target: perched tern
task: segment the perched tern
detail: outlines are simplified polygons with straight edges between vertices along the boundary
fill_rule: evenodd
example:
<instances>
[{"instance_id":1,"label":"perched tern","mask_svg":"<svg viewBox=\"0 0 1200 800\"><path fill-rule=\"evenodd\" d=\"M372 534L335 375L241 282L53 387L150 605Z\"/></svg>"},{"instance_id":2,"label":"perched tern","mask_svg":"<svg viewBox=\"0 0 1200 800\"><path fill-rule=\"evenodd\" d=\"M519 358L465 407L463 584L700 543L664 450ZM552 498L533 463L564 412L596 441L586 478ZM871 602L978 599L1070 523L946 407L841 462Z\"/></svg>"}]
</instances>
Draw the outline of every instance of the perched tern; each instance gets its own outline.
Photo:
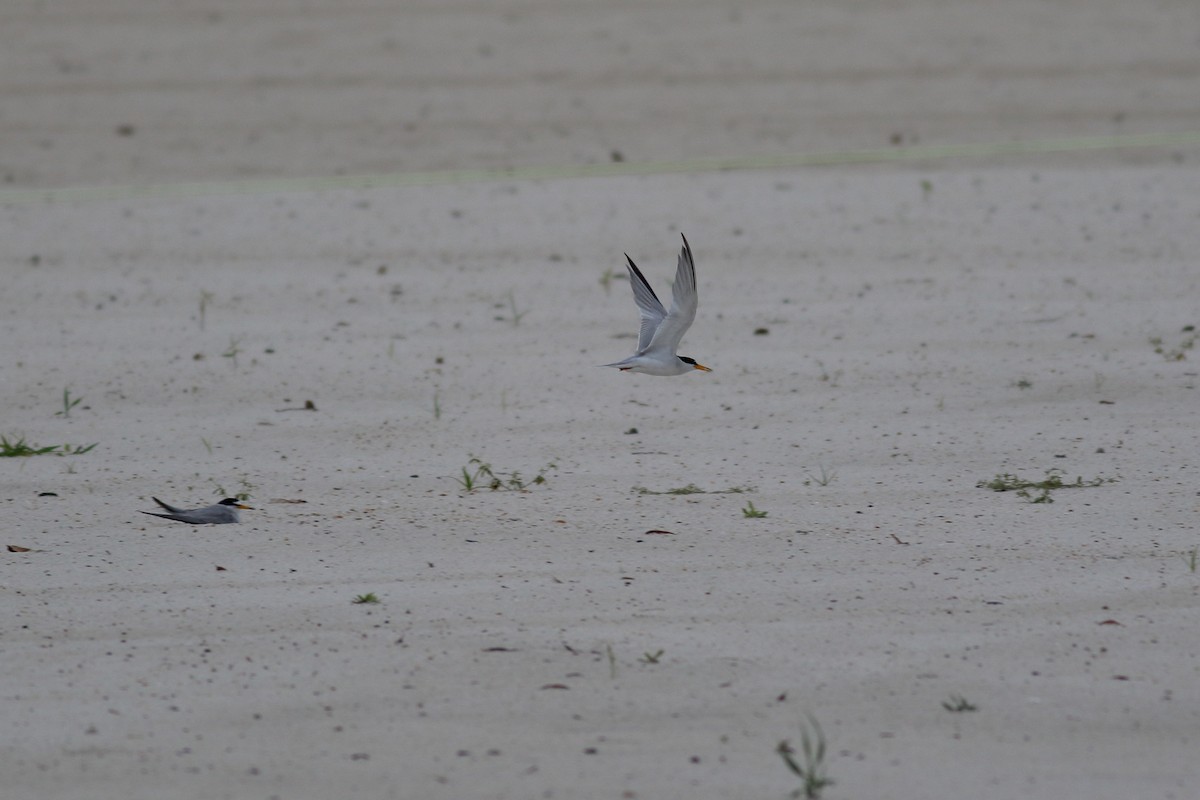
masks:
<instances>
[{"instance_id":1,"label":"perched tern","mask_svg":"<svg viewBox=\"0 0 1200 800\"><path fill-rule=\"evenodd\" d=\"M621 361L607 365L621 370L660 376L682 375L694 370L713 371L689 357L676 355L676 350L680 341L693 322L698 304L693 258L688 241L684 238L672 291L673 299L671 310L667 312L638 268L626 253L629 275L635 301L641 313L638 347L635 354Z\"/></svg>"},{"instance_id":2,"label":"perched tern","mask_svg":"<svg viewBox=\"0 0 1200 800\"><path fill-rule=\"evenodd\" d=\"M150 515L191 524L226 524L239 522L239 509L253 510L250 506L243 504L235 498L227 498L214 505L202 508L189 510L174 507L158 499L152 497L155 503L169 513L141 512Z\"/></svg>"}]
</instances>

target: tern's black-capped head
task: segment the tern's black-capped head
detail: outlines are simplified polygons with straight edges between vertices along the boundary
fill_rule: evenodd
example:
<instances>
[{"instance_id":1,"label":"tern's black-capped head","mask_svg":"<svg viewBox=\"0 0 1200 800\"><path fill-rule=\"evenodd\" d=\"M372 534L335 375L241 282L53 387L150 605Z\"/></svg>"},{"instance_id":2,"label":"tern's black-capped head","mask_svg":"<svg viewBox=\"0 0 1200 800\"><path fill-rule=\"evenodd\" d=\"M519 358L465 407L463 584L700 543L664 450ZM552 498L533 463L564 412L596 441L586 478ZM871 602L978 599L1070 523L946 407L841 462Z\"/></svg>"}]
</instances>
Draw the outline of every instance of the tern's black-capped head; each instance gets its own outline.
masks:
<instances>
[{"instance_id":1,"label":"tern's black-capped head","mask_svg":"<svg viewBox=\"0 0 1200 800\"><path fill-rule=\"evenodd\" d=\"M249 510L253 510L251 506L245 505L235 498L226 498L220 501L219 505L231 506L240 509Z\"/></svg>"},{"instance_id":2,"label":"tern's black-capped head","mask_svg":"<svg viewBox=\"0 0 1200 800\"><path fill-rule=\"evenodd\" d=\"M712 371L711 369L696 362L693 358L684 356L677 356L679 360L693 367L694 369L704 371Z\"/></svg>"}]
</instances>

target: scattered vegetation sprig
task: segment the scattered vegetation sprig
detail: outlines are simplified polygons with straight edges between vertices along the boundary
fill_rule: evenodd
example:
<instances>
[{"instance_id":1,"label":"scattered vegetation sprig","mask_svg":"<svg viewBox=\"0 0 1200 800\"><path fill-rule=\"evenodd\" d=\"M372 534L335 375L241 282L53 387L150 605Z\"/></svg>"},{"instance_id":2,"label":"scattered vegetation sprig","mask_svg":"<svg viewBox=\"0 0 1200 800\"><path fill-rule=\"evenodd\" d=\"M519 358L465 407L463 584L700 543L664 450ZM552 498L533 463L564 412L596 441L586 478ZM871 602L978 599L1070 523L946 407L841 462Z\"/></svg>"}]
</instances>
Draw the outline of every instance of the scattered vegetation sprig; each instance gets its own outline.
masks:
<instances>
[{"instance_id":1,"label":"scattered vegetation sprig","mask_svg":"<svg viewBox=\"0 0 1200 800\"><path fill-rule=\"evenodd\" d=\"M23 436L10 439L6 436L0 434L0 457L23 457L48 454L62 455L84 455L96 447L98 443L94 443L87 445L65 445L39 446L28 443Z\"/></svg>"},{"instance_id":2,"label":"scattered vegetation sprig","mask_svg":"<svg viewBox=\"0 0 1200 800\"><path fill-rule=\"evenodd\" d=\"M826 741L822 730L816 718L810 714L806 714L806 720L801 726L801 748L798 754L786 739L779 743L776 750L790 771L798 777L802 783L801 787L790 794L794 798L804 797L808 800L818 800L824 789L834 785L834 781L827 776L825 760L826 756Z\"/></svg>"},{"instance_id":3,"label":"scattered vegetation sprig","mask_svg":"<svg viewBox=\"0 0 1200 800\"><path fill-rule=\"evenodd\" d=\"M508 295L508 306L510 314L508 320L514 327L518 327L524 317L529 313L528 309L519 312L515 299L514 293L510 291ZM498 319L503 319L503 317L498 317Z\"/></svg>"},{"instance_id":4,"label":"scattered vegetation sprig","mask_svg":"<svg viewBox=\"0 0 1200 800\"><path fill-rule=\"evenodd\" d=\"M1194 348L1197 338L1194 325L1185 325L1182 330L1183 336L1177 345L1171 346L1165 343L1162 337L1152 337L1149 341L1154 348L1154 352L1160 355L1167 361L1183 361L1187 359L1187 352Z\"/></svg>"},{"instance_id":5,"label":"scattered vegetation sprig","mask_svg":"<svg viewBox=\"0 0 1200 800\"><path fill-rule=\"evenodd\" d=\"M942 702L942 707L952 713L974 712L979 708L967 700L964 696L957 694L951 694L948 700Z\"/></svg>"},{"instance_id":6,"label":"scattered vegetation sprig","mask_svg":"<svg viewBox=\"0 0 1200 800\"><path fill-rule=\"evenodd\" d=\"M819 474L815 476L810 473L806 473L807 478L804 482L805 486L815 484L823 487L827 486L837 478L837 472L834 468L827 467L823 464L818 465Z\"/></svg>"},{"instance_id":7,"label":"scattered vegetation sprig","mask_svg":"<svg viewBox=\"0 0 1200 800\"><path fill-rule=\"evenodd\" d=\"M241 347L242 337L231 337L230 342L225 352L221 353L222 357L230 359L233 365L237 367L238 361L238 357L243 351Z\"/></svg>"},{"instance_id":8,"label":"scattered vegetation sprig","mask_svg":"<svg viewBox=\"0 0 1200 800\"><path fill-rule=\"evenodd\" d=\"M639 661L646 664L658 664L661 658L664 654L666 650L660 649L653 653L649 652L645 652Z\"/></svg>"},{"instance_id":9,"label":"scattered vegetation sprig","mask_svg":"<svg viewBox=\"0 0 1200 800\"><path fill-rule=\"evenodd\" d=\"M768 516L768 512L756 509L752 501L750 501L747 506L742 509L743 516L746 518L765 518Z\"/></svg>"},{"instance_id":10,"label":"scattered vegetation sprig","mask_svg":"<svg viewBox=\"0 0 1200 800\"><path fill-rule=\"evenodd\" d=\"M232 497L240 501L246 501L251 498L253 490L256 488L246 477L240 479L242 490L234 493L228 492L218 481L212 480L214 487L214 495L224 498L227 497Z\"/></svg>"},{"instance_id":11,"label":"scattered vegetation sprig","mask_svg":"<svg viewBox=\"0 0 1200 800\"><path fill-rule=\"evenodd\" d=\"M742 487L736 486L721 490L705 490L692 483L685 486L661 491L652 490L646 487L634 487L634 491L641 495L680 495L703 494L739 494L753 492L753 487Z\"/></svg>"},{"instance_id":12,"label":"scattered vegetation sprig","mask_svg":"<svg viewBox=\"0 0 1200 800\"><path fill-rule=\"evenodd\" d=\"M1200 547L1193 547L1191 551L1182 553L1181 555L1190 572L1195 573L1197 572L1198 562L1200 559Z\"/></svg>"},{"instance_id":13,"label":"scattered vegetation sprig","mask_svg":"<svg viewBox=\"0 0 1200 800\"><path fill-rule=\"evenodd\" d=\"M1063 471L1055 468L1046 471L1046 478L1040 481L1030 481L1009 473L998 474L991 480L981 480L976 484L978 488L987 488L997 492L1015 491L1017 495L1031 503L1046 504L1055 502L1050 492L1062 489L1096 487L1116 482L1118 478L1107 478L1097 477L1087 481L1078 476L1074 482L1066 482L1063 478Z\"/></svg>"},{"instance_id":14,"label":"scattered vegetation sprig","mask_svg":"<svg viewBox=\"0 0 1200 800\"><path fill-rule=\"evenodd\" d=\"M214 295L211 291L202 290L200 294L198 306L199 308L199 328L203 331L206 325L206 313L208 305L214 300Z\"/></svg>"},{"instance_id":15,"label":"scattered vegetation sprig","mask_svg":"<svg viewBox=\"0 0 1200 800\"><path fill-rule=\"evenodd\" d=\"M494 469L491 464L484 462L479 457L471 457L467 465L461 468L460 475L454 477L463 491L469 493L480 488L486 488L492 491L526 491L531 487L547 483L546 473L550 470L557 469L556 464L550 463L541 468L533 478L527 479L516 471L506 473Z\"/></svg>"},{"instance_id":16,"label":"scattered vegetation sprig","mask_svg":"<svg viewBox=\"0 0 1200 800\"><path fill-rule=\"evenodd\" d=\"M61 416L69 419L71 410L78 406L82 401L82 397L72 399L69 388L64 388L63 393L63 407L61 411L54 412L56 416Z\"/></svg>"}]
</instances>

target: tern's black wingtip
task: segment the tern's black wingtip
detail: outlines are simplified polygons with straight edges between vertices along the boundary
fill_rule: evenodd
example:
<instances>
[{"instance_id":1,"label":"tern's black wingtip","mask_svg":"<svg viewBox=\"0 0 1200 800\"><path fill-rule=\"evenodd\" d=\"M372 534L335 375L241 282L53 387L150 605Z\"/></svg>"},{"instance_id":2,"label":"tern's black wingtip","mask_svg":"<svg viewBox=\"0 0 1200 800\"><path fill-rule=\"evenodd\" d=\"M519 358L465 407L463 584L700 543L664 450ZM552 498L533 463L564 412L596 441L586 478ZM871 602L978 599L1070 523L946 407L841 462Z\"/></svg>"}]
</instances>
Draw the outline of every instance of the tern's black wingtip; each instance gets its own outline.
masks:
<instances>
[{"instance_id":1,"label":"tern's black wingtip","mask_svg":"<svg viewBox=\"0 0 1200 800\"><path fill-rule=\"evenodd\" d=\"M686 237L681 231L681 236L683 243L683 252L687 257L689 261L693 259L692 254L690 247L690 244L686 238Z\"/></svg>"},{"instance_id":2,"label":"tern's black wingtip","mask_svg":"<svg viewBox=\"0 0 1200 800\"><path fill-rule=\"evenodd\" d=\"M633 274L640 283L645 284L649 289L649 286L640 270L630 257L626 254L625 254L630 272Z\"/></svg>"}]
</instances>

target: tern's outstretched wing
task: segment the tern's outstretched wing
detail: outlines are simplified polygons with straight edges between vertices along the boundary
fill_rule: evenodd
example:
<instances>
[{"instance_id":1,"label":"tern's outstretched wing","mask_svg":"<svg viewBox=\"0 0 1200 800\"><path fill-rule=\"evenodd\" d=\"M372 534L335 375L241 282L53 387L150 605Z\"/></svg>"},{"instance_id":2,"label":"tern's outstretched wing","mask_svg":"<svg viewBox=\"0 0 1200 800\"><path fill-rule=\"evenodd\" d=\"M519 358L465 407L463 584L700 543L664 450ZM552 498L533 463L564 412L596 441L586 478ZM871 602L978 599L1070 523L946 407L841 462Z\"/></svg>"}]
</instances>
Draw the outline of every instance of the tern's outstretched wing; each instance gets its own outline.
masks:
<instances>
[{"instance_id":1,"label":"tern's outstretched wing","mask_svg":"<svg viewBox=\"0 0 1200 800\"><path fill-rule=\"evenodd\" d=\"M237 523L236 512L226 506L216 505L209 507L191 510L178 510L170 513L140 512L150 515L194 525Z\"/></svg>"},{"instance_id":2,"label":"tern's outstretched wing","mask_svg":"<svg viewBox=\"0 0 1200 800\"><path fill-rule=\"evenodd\" d=\"M664 319L669 315L642 274L630 257L626 254L629 270L631 284L635 300L641 315L641 321L637 353L641 354L647 349Z\"/></svg>"},{"instance_id":3,"label":"tern's outstretched wing","mask_svg":"<svg viewBox=\"0 0 1200 800\"><path fill-rule=\"evenodd\" d=\"M694 271L694 263L690 246L683 236L683 246L679 256L677 270L673 288L673 301L671 309L664 320L659 324L647 349L675 353L680 341L693 322L697 311L698 301ZM643 333L646 327L643 321Z\"/></svg>"},{"instance_id":4,"label":"tern's outstretched wing","mask_svg":"<svg viewBox=\"0 0 1200 800\"><path fill-rule=\"evenodd\" d=\"M186 513L185 509L174 507L152 496L152 500L163 509L174 514ZM149 511L144 513L150 513Z\"/></svg>"},{"instance_id":5,"label":"tern's outstretched wing","mask_svg":"<svg viewBox=\"0 0 1200 800\"><path fill-rule=\"evenodd\" d=\"M141 511L140 513L181 522L189 522L190 520L184 518L180 514L170 513L160 513Z\"/></svg>"}]
</instances>

